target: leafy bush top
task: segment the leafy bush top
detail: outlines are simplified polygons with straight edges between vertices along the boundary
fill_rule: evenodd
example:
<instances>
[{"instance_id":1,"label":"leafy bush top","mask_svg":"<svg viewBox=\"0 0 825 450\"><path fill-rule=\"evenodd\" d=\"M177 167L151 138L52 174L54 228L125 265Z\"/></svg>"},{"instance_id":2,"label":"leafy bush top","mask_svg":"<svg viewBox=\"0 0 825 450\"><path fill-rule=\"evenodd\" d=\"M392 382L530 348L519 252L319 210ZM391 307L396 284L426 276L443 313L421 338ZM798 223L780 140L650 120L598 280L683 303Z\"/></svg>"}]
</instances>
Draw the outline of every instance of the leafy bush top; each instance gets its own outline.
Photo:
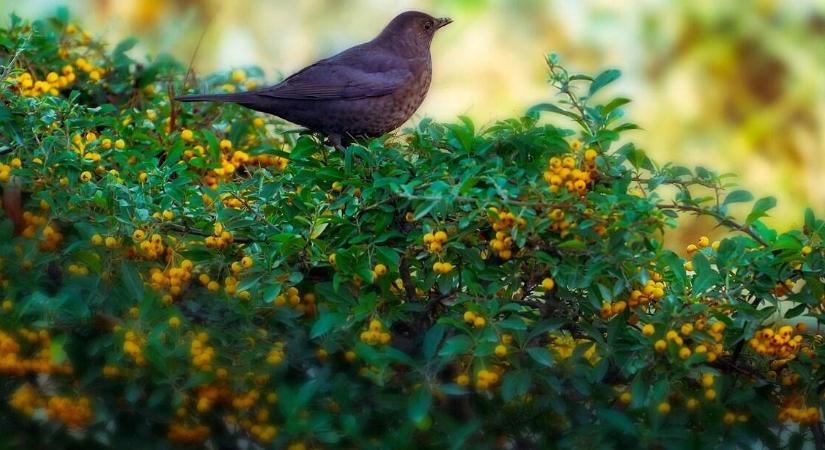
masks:
<instances>
[{"instance_id":1,"label":"leafy bush top","mask_svg":"<svg viewBox=\"0 0 825 450\"><path fill-rule=\"evenodd\" d=\"M621 135L635 126L622 120L623 97L601 101L598 92L620 75L612 69L592 78L568 73L552 55L547 59L551 85L561 94L557 102L538 105L525 115L478 129L468 118L448 125L422 120L414 129L333 151L276 119L231 106L178 106L168 100L184 86L184 67L164 57L141 63L127 56L132 40L108 49L62 17L32 24L15 18L0 34L0 178L3 185L0 258L0 429L8 446L155 448L186 444L280 448L596 448L626 445L659 448L801 447L807 442L825 446L820 417L822 337L806 329L822 320L825 223L807 210L804 229L780 234L759 222L776 201L758 199L743 223L728 215L730 205L753 200L710 169L658 165ZM734 232L718 243L701 236L680 255L662 247L662 231L677 224L679 212L707 215ZM216 89L245 89L261 81L258 68L211 75L205 81ZM575 131L538 121L542 112L564 115Z\"/></svg>"}]
</instances>

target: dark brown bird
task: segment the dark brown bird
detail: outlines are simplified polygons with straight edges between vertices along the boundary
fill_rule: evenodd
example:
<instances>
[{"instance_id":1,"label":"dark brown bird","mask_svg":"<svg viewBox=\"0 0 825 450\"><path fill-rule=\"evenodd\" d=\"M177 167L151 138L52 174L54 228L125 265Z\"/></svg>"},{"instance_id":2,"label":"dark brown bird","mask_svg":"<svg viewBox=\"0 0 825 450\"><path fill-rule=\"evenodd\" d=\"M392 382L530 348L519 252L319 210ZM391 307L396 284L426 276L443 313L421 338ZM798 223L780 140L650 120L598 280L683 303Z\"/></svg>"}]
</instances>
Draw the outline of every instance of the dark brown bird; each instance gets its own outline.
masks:
<instances>
[{"instance_id":1,"label":"dark brown bird","mask_svg":"<svg viewBox=\"0 0 825 450\"><path fill-rule=\"evenodd\" d=\"M403 13L394 18L375 39L310 65L273 86L241 93L213 95L193 95L175 98L181 102L204 101L232 102L251 109L274 115L327 136L330 143L337 146L361 137L376 137L398 128L418 109L427 94L431 81L432 69L430 45L435 32L453 21L448 18L436 18L424 13L411 11Z\"/></svg>"}]
</instances>

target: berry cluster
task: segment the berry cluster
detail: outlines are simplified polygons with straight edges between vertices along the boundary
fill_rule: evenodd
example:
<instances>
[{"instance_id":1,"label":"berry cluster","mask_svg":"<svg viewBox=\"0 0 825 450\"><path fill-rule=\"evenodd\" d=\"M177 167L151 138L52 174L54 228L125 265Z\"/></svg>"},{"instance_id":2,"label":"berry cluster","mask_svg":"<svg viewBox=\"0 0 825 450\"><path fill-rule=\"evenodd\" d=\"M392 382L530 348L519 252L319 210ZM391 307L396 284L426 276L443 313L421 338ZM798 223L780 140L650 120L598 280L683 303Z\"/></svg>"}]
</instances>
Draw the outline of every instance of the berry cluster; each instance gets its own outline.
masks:
<instances>
[{"instance_id":1,"label":"berry cluster","mask_svg":"<svg viewBox=\"0 0 825 450\"><path fill-rule=\"evenodd\" d=\"M198 444L203 442L210 435L211 431L209 427L199 424L189 425L181 423L172 423L169 427L167 434L168 439L174 443L185 444Z\"/></svg>"},{"instance_id":2,"label":"berry cluster","mask_svg":"<svg viewBox=\"0 0 825 450\"><path fill-rule=\"evenodd\" d=\"M58 96L60 91L68 88L75 82L76 78L75 70L72 65L64 65L59 74L53 71L48 73L43 80L38 80L35 74L28 72L24 72L10 79L16 83L15 86L21 96L28 97L39 97L43 95ZM75 62L80 68L79 62L87 63L84 59L80 58ZM98 80L100 74L97 75Z\"/></svg>"},{"instance_id":3,"label":"berry cluster","mask_svg":"<svg viewBox=\"0 0 825 450\"><path fill-rule=\"evenodd\" d=\"M806 406L803 396L794 395L787 398L778 415L778 420L784 422L789 420L801 424L807 425L816 424L820 419L820 415L819 408L815 406Z\"/></svg>"},{"instance_id":4,"label":"berry cluster","mask_svg":"<svg viewBox=\"0 0 825 450\"><path fill-rule=\"evenodd\" d=\"M93 415L88 398L82 396L77 398L73 398L61 396L53 396L47 401L46 411L49 418L62 423L71 428L77 429L86 426L91 420Z\"/></svg>"},{"instance_id":5,"label":"berry cluster","mask_svg":"<svg viewBox=\"0 0 825 450\"><path fill-rule=\"evenodd\" d=\"M500 377L499 371L482 369L477 372L476 377L476 381L475 385L476 389L481 390L486 390L491 388L499 381ZM494 369L498 369L498 367L494 367Z\"/></svg>"},{"instance_id":6,"label":"berry cluster","mask_svg":"<svg viewBox=\"0 0 825 450\"><path fill-rule=\"evenodd\" d=\"M294 308L297 310L306 314L315 314L317 311L315 294L309 292L301 296L299 291L295 286L288 288L286 292L276 296L274 303L275 307L289 306Z\"/></svg>"},{"instance_id":7,"label":"berry cluster","mask_svg":"<svg viewBox=\"0 0 825 450\"><path fill-rule=\"evenodd\" d=\"M205 239L205 245L209 248L223 249L233 242L233 237L230 231L225 230L222 224L216 223L213 228L213 236L207 236Z\"/></svg>"},{"instance_id":8,"label":"berry cluster","mask_svg":"<svg viewBox=\"0 0 825 450\"><path fill-rule=\"evenodd\" d=\"M51 336L47 330L34 331L26 329L21 329L17 331L20 336L20 341L4 331L0 331L0 374L6 375L23 376L29 374L68 374L72 372L72 367L67 363L58 364L52 361L51 348ZM24 346L31 346L36 350L31 358L24 355Z\"/></svg>"},{"instance_id":9,"label":"berry cluster","mask_svg":"<svg viewBox=\"0 0 825 450\"><path fill-rule=\"evenodd\" d=\"M790 359L794 358L802 346L803 336L800 334L794 335L794 327L786 324L775 331L771 328L764 328L756 332L753 337L749 341L749 346L759 354L770 356L780 359Z\"/></svg>"},{"instance_id":10,"label":"berry cluster","mask_svg":"<svg viewBox=\"0 0 825 450\"><path fill-rule=\"evenodd\" d=\"M582 346L587 346L587 349L582 353L582 357L592 365L594 365L601 359L597 352L596 344L590 340L581 338L577 339L566 332L552 333L548 334L549 340L547 347L551 352L555 358L561 361L569 359L574 353L577 347Z\"/></svg>"},{"instance_id":11,"label":"berry cluster","mask_svg":"<svg viewBox=\"0 0 825 450\"><path fill-rule=\"evenodd\" d=\"M477 328L483 328L486 324L486 320L483 316L472 311L467 310L463 315L463 320L470 325Z\"/></svg>"},{"instance_id":12,"label":"berry cluster","mask_svg":"<svg viewBox=\"0 0 825 450\"><path fill-rule=\"evenodd\" d=\"M202 371L212 371L211 362L215 355L215 351L213 347L208 345L209 335L205 332L199 332L190 344L190 354L192 358L192 363L194 366Z\"/></svg>"},{"instance_id":13,"label":"berry cluster","mask_svg":"<svg viewBox=\"0 0 825 450\"><path fill-rule=\"evenodd\" d=\"M136 332L129 330L124 333L123 351L127 355L139 366L146 366L146 361L142 349L145 344L145 338L139 336Z\"/></svg>"},{"instance_id":14,"label":"berry cluster","mask_svg":"<svg viewBox=\"0 0 825 450\"><path fill-rule=\"evenodd\" d=\"M164 303L170 304L174 298L182 294L188 285L192 277L193 263L189 260L182 260L179 266L170 266L163 270L156 267L150 268L149 284L151 288L157 292L163 292L165 289L168 293L163 296Z\"/></svg>"},{"instance_id":15,"label":"berry cluster","mask_svg":"<svg viewBox=\"0 0 825 450\"><path fill-rule=\"evenodd\" d=\"M274 344L272 348L268 353L266 358L266 362L271 365L278 365L282 363L285 355L284 348L284 343L279 341Z\"/></svg>"},{"instance_id":16,"label":"berry cluster","mask_svg":"<svg viewBox=\"0 0 825 450\"><path fill-rule=\"evenodd\" d=\"M557 193L563 188L570 192L574 192L580 195L584 195L592 185L598 173L596 169L595 160L598 154L594 149L586 150L580 163L579 164L573 154L569 154L561 158L557 157L552 157L548 162L548 167L543 174L544 180L548 183L551 192Z\"/></svg>"},{"instance_id":17,"label":"berry cluster","mask_svg":"<svg viewBox=\"0 0 825 450\"><path fill-rule=\"evenodd\" d=\"M161 235L156 233L152 234L147 240L147 233L141 229L136 229L132 235L132 239L137 245L130 250L131 255L138 256L138 255L148 260L156 260L166 255L167 255L167 247L164 243Z\"/></svg>"},{"instance_id":18,"label":"berry cluster","mask_svg":"<svg viewBox=\"0 0 825 450\"><path fill-rule=\"evenodd\" d=\"M388 344L391 340L391 335L389 332L384 330L383 324L377 319L371 320L367 329L361 332L360 337L361 341L369 345L381 345Z\"/></svg>"},{"instance_id":19,"label":"berry cluster","mask_svg":"<svg viewBox=\"0 0 825 450\"><path fill-rule=\"evenodd\" d=\"M505 211L501 211L497 208L491 206L488 210L488 220L491 224L495 235L490 241L489 244L493 251L503 260L509 260L513 255L513 240L510 235L513 227L517 227L518 229L522 229L526 227L526 220L521 217L516 217L513 213Z\"/></svg>"}]
</instances>

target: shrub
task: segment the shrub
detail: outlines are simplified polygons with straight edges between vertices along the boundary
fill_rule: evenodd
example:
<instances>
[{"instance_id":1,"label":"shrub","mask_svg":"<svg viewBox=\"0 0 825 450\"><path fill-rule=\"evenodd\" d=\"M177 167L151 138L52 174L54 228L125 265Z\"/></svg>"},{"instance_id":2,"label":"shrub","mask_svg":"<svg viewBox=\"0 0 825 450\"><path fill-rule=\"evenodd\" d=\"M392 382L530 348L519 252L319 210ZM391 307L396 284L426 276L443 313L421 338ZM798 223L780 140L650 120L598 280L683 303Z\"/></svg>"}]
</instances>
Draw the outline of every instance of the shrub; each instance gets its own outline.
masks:
<instances>
[{"instance_id":1,"label":"shrub","mask_svg":"<svg viewBox=\"0 0 825 450\"><path fill-rule=\"evenodd\" d=\"M710 169L657 164L622 136L636 127L621 118L625 98L603 99L602 89L620 75L613 69L593 77L568 73L553 55L546 58L557 101L536 106L525 115L479 129L466 117L450 125L421 120L414 129L333 151L276 119L229 105L176 106L169 96L183 90L185 68L166 57L140 63L127 56L132 40L111 49L62 17L31 23L15 19L0 34L0 55L7 62L0 73L0 179L4 189L0 242L0 389L3 401L0 425L6 446L158 448L189 444L216 447L325 448L595 448L619 446L662 448L800 447L811 441L821 449L822 337L805 328L822 320L825 223L806 210L803 229L779 233L759 221L776 202L770 197L755 201L744 222L730 215L729 208L753 198ZM683 253L665 249L662 232L677 225L680 213L708 216L732 232L719 242L700 235ZM258 68L216 74L203 80L212 89L246 89L261 81ZM547 112L575 129L538 120Z\"/></svg>"}]
</instances>

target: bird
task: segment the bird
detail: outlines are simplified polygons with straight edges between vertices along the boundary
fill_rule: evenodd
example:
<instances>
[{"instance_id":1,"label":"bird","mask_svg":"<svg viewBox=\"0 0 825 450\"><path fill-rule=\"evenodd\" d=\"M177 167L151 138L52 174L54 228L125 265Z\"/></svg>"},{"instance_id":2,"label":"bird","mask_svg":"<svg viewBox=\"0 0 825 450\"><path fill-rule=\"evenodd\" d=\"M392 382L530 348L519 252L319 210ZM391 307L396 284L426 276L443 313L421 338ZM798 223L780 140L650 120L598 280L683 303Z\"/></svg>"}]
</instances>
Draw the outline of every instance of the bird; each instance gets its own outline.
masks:
<instances>
[{"instance_id":1,"label":"bird","mask_svg":"<svg viewBox=\"0 0 825 450\"><path fill-rule=\"evenodd\" d=\"M329 144L341 148L358 139L378 137L396 129L406 122L421 105L430 87L432 75L431 43L436 31L453 22L450 18L436 18L423 12L407 11L398 15L373 39L311 64L272 86L238 93L177 96L179 102L229 102L257 111L274 115L315 132L325 135Z\"/></svg>"}]
</instances>

